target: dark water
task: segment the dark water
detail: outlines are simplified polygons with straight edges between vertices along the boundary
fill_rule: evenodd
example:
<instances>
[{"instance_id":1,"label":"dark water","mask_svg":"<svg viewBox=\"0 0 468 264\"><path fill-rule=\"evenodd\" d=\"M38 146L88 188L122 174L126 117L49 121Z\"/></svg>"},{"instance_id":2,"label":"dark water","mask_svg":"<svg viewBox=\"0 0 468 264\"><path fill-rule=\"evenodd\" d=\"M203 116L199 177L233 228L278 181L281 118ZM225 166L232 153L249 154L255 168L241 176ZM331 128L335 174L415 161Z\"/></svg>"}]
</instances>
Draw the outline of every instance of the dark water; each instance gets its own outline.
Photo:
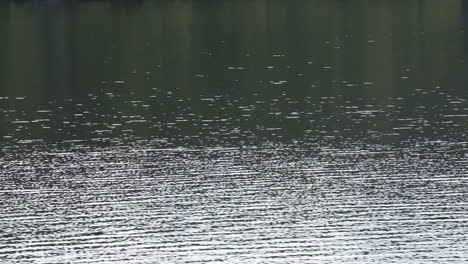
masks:
<instances>
[{"instance_id":1,"label":"dark water","mask_svg":"<svg viewBox=\"0 0 468 264\"><path fill-rule=\"evenodd\" d=\"M0 3L0 227L0 263L468 263L468 139L467 46L468 5L460 0L384 1L340 1L336 0L284 1L4 1Z\"/></svg>"}]
</instances>

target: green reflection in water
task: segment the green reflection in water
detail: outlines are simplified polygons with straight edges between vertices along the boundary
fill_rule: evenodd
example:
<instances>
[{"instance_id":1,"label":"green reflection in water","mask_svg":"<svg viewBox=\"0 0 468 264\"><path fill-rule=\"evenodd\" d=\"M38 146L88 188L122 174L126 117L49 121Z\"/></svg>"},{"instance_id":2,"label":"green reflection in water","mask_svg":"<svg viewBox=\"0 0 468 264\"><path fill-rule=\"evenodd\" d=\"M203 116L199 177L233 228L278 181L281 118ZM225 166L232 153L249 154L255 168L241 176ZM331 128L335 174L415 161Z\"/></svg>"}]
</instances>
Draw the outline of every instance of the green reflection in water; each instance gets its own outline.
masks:
<instances>
[{"instance_id":1,"label":"green reflection in water","mask_svg":"<svg viewBox=\"0 0 468 264\"><path fill-rule=\"evenodd\" d=\"M284 94L291 98L301 99L308 97L341 96L337 103L360 98L373 98L404 97L416 89L433 90L437 85L451 93L464 94L466 74L463 1L449 0L396 1L392 0L364 1L317 0L273 1L259 0L249 1L105 1L3 2L0 7L0 96L15 97L27 96L27 103L21 107L32 110L53 102L65 106L70 99L88 105L87 110L103 113L99 116L108 116L117 111L138 114L137 110L119 100L105 100L102 96L92 101L90 95L110 93L127 97L146 98L156 93L172 93L176 98L150 111L177 113L177 98L194 98L200 95L220 95L243 99L253 104L256 100L269 100ZM196 100L189 104L194 113L212 111ZM330 105L325 111L331 115L339 110ZM257 121L253 120L244 125L252 129ZM387 126L385 118L381 117L380 126ZM288 104L278 106L283 110L288 109ZM66 116L69 110L60 111ZM12 110L17 106L4 107ZM264 120L271 118L265 113ZM98 123L106 120L92 120Z\"/></svg>"},{"instance_id":2,"label":"green reflection in water","mask_svg":"<svg viewBox=\"0 0 468 264\"><path fill-rule=\"evenodd\" d=\"M6 95L28 95L39 100L48 100L52 97L74 97L93 92L101 82L126 81L120 87L144 95L153 87L170 90L178 88L186 95L205 93L238 93L247 95L256 92L273 94L285 91L298 96L318 96L340 94L355 96L392 96L402 94L409 89L419 88L424 89L437 85L455 88L463 86L465 66L461 63L464 56L462 25L461 1L267 1L146 1L134 3L94 2L55 2L55 4L5 3L0 6L1 57L0 68L1 94Z\"/></svg>"}]
</instances>

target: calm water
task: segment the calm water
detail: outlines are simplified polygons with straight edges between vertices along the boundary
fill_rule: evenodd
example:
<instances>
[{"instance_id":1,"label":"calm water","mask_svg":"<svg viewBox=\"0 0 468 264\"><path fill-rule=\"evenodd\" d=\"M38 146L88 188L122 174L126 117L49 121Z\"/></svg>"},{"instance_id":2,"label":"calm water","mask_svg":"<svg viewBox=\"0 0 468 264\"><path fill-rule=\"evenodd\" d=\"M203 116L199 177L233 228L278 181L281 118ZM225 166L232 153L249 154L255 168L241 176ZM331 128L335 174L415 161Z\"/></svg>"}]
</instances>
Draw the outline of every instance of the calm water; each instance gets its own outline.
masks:
<instances>
[{"instance_id":1,"label":"calm water","mask_svg":"<svg viewBox=\"0 0 468 264\"><path fill-rule=\"evenodd\" d=\"M0 248L0 263L327 263L468 263L468 67L466 61L468 53L468 4L463 0L379 1L297 0L184 1L4 1L0 3Z\"/></svg>"}]
</instances>

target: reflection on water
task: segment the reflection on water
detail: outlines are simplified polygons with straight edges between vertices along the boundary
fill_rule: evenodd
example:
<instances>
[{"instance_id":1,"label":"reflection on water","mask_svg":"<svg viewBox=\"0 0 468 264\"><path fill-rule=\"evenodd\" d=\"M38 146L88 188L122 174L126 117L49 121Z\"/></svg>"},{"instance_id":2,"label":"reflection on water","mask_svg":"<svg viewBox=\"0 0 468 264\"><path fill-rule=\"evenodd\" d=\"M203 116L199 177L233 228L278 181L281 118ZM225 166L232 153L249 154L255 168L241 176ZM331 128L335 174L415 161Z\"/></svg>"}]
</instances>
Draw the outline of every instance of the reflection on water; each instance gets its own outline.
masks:
<instances>
[{"instance_id":1,"label":"reflection on water","mask_svg":"<svg viewBox=\"0 0 468 264\"><path fill-rule=\"evenodd\" d=\"M67 145L76 143L96 145L155 144L166 147L203 147L222 146L227 147L251 145L277 144L308 145L312 144L342 146L348 145L385 144L404 146L430 142L442 142L455 148L462 148L466 147L467 115L468 103L466 98L447 94L436 88L428 92L416 91L405 98L356 98L347 101L343 96L295 99L285 93L277 97L267 98L258 94L252 94L247 98L227 95L180 97L170 92L155 89L145 97L106 92L113 89L100 88L97 92L77 101L70 99L65 105L51 102L41 106L32 106L26 97L0 98L0 102L4 105L4 135L5 149L15 148L35 142L56 146Z\"/></svg>"},{"instance_id":2,"label":"reflection on water","mask_svg":"<svg viewBox=\"0 0 468 264\"><path fill-rule=\"evenodd\" d=\"M131 263L283 263L424 263L431 262L464 263L466 259L466 208L466 158L457 150L435 143L420 147L394 149L386 147L352 148L294 148L270 147L189 149L185 148L159 149L146 146L101 148L74 147L67 149L37 149L9 154L1 163L3 168L1 197L4 205L0 222L2 226L0 258L11 263L47 262L60 263L70 260L74 263L112 263L127 260Z\"/></svg>"},{"instance_id":3,"label":"reflection on water","mask_svg":"<svg viewBox=\"0 0 468 264\"><path fill-rule=\"evenodd\" d=\"M466 5L462 0L381 1L209 1L98 1L0 2L0 204L0 259L2 263L462 263L468 262L467 135L468 96L465 88Z\"/></svg>"},{"instance_id":4,"label":"reflection on water","mask_svg":"<svg viewBox=\"0 0 468 264\"><path fill-rule=\"evenodd\" d=\"M462 92L466 73L463 1L455 0L397 1L264 1L209 1L133 1L125 2L105 1L81 2L57 1L48 5L39 3L34 4L2 3L0 7L0 32L2 39L0 46L0 75L1 93L8 96L29 95L31 100L39 102L85 96L108 84L124 80L124 85L113 86L110 91L131 92L148 95L153 87L169 91L179 88L182 95L191 96L201 93L247 95L257 92L267 95L276 95L286 92L292 96L330 96L339 94L349 97L364 96L381 97L401 95L416 88L431 89L435 86Z\"/></svg>"}]
</instances>

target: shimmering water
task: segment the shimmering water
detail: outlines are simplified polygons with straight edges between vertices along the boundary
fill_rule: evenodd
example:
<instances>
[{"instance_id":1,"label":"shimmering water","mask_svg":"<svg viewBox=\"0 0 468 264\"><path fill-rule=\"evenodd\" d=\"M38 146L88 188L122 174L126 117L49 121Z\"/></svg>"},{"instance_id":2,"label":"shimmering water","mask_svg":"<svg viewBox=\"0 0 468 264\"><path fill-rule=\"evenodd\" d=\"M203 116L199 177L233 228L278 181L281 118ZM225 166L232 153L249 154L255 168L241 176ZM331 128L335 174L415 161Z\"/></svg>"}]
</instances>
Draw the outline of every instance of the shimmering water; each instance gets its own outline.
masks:
<instances>
[{"instance_id":1,"label":"shimmering water","mask_svg":"<svg viewBox=\"0 0 468 264\"><path fill-rule=\"evenodd\" d=\"M468 96L466 86L466 3L457 0L427 1L215 1L95 1L1 2L0 7L0 223L0 263L377 263L468 263L468 229Z\"/></svg>"}]
</instances>

